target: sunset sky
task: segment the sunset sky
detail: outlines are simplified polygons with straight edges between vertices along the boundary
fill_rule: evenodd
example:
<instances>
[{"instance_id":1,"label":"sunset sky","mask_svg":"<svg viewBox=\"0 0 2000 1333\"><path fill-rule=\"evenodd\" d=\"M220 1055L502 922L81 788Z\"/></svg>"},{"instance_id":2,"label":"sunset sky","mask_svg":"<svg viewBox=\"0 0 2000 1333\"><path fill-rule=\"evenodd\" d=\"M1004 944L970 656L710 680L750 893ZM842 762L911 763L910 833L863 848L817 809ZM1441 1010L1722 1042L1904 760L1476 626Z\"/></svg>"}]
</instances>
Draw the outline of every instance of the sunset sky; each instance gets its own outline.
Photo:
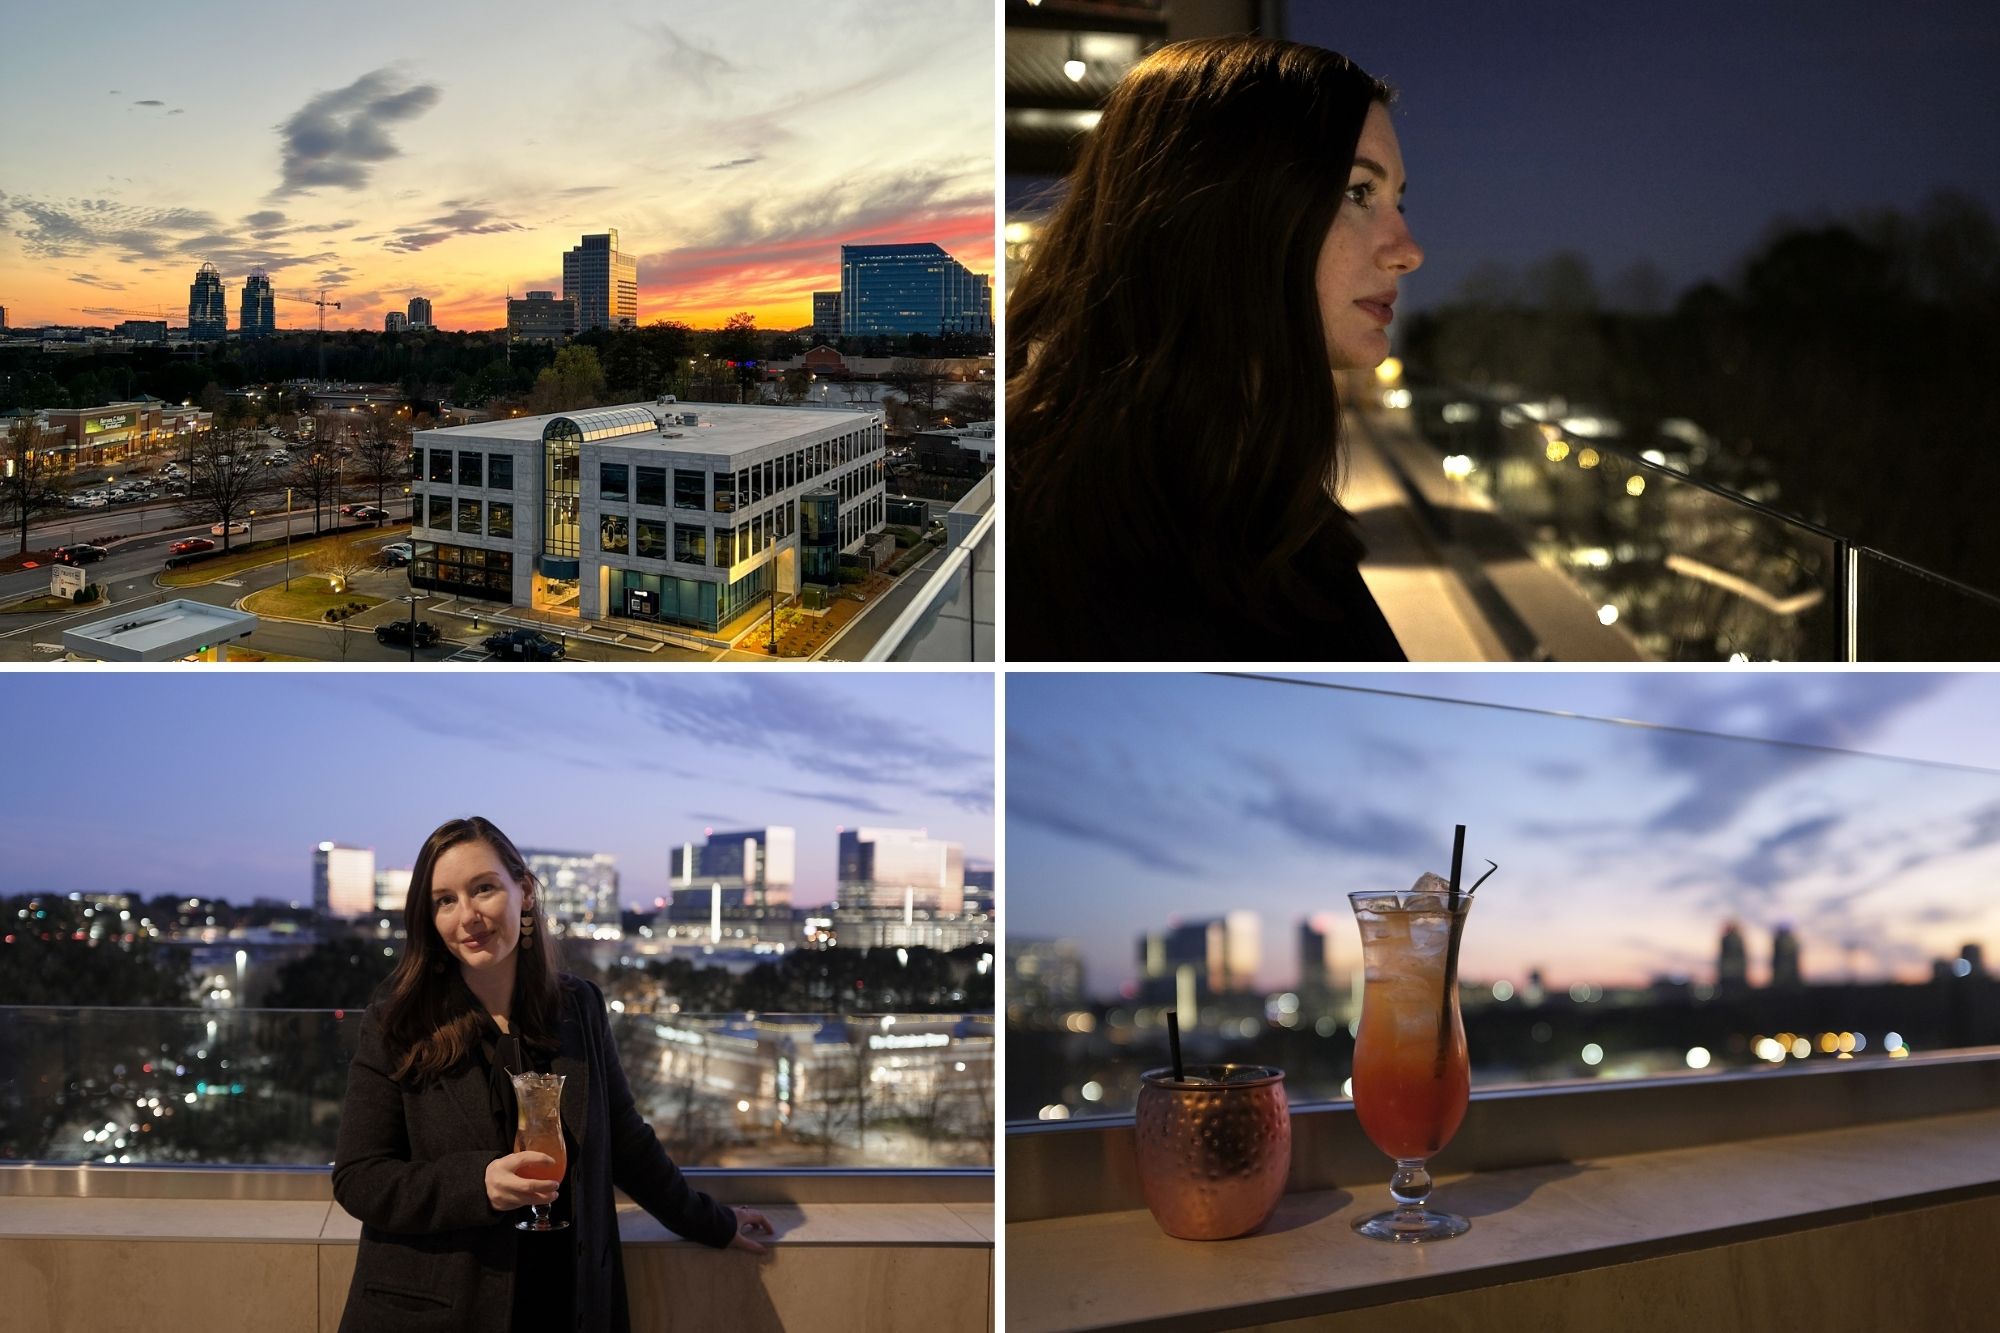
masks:
<instances>
[{"instance_id":1,"label":"sunset sky","mask_svg":"<svg viewBox=\"0 0 2000 1333\"><path fill-rule=\"evenodd\" d=\"M11 130L0 143L0 300L13 327L49 322L108 324L133 316L186 324L189 285L204 260L222 273L233 331L245 275L261 266L274 279L279 327L311 328L315 307L282 297L329 287L328 327L381 329L384 314L426 294L442 329L502 327L507 294L561 287L561 256L582 234L616 228L639 265L641 323L667 318L709 328L746 309L767 329L809 323L812 290L837 288L840 244L935 241L976 272L993 272L994 16L989 0L772 0L721 6L679 0L396 4L365 0L329 9L208 1L170 6L102 3L13 8L5 19Z\"/></svg>"},{"instance_id":2,"label":"sunset sky","mask_svg":"<svg viewBox=\"0 0 2000 1333\"><path fill-rule=\"evenodd\" d=\"M12 675L9 687L14 752L35 757L32 788L51 797L0 808L0 893L114 891L310 901L312 848L322 839L375 849L378 867L410 867L427 834L447 819L482 813L525 847L615 854L625 903L638 908L667 893L670 851L715 830L789 826L797 830L797 904L825 903L836 891L839 826L915 827L963 845L968 864L993 864L993 678L974 674L461 673L446 681L409 673L284 672L273 674Z\"/></svg>"},{"instance_id":3,"label":"sunset sky","mask_svg":"<svg viewBox=\"0 0 2000 1333\"><path fill-rule=\"evenodd\" d=\"M1424 871L1448 874L1453 824L1466 823L1470 875L1501 866L1477 897L1464 940L1464 976L1521 983L1537 967L1551 986L1642 984L1659 974L1712 982L1722 923L1741 922L1755 983L1767 978L1773 929L1794 925L1806 979L1928 978L1931 962L1974 940L2000 951L2000 771L1992 770L2000 676L1802 672L1725 678L1708 673L1570 673L1536 672L1333 677L1370 693L1171 673L1136 675L1010 674L1007 679L1007 835L1002 907L1008 937L1068 937L1082 944L1091 994L1109 998L1134 977L1138 935L1244 908L1261 916L1263 985L1295 984L1298 922L1326 913L1343 973L1359 961L1348 892L1406 888ZM1659 724L1644 726L1384 695L1382 689Z\"/></svg>"}]
</instances>

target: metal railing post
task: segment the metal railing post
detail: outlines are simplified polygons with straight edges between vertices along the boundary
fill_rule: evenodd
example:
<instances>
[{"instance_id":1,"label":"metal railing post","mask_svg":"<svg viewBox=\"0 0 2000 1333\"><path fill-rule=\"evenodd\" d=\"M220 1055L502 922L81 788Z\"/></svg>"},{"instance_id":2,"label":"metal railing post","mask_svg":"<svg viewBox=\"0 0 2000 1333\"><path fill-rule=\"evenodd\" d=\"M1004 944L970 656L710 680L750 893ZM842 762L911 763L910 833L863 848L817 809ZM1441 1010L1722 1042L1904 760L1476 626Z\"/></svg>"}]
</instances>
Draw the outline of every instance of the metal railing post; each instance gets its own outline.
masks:
<instances>
[{"instance_id":1,"label":"metal railing post","mask_svg":"<svg viewBox=\"0 0 2000 1333\"><path fill-rule=\"evenodd\" d=\"M1843 660L1850 664L1860 661L1859 636L1859 548L1844 540L1836 540L1837 581L1843 628Z\"/></svg>"}]
</instances>

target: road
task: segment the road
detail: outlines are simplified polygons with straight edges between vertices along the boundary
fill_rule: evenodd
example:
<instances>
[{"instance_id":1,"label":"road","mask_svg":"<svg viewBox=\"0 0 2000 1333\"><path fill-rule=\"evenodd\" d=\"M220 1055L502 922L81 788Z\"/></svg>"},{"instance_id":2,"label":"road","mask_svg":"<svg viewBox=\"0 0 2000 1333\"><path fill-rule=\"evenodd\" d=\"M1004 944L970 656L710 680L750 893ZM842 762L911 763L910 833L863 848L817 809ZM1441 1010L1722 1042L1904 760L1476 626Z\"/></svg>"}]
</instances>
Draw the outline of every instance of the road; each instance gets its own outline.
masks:
<instances>
[{"instance_id":1,"label":"road","mask_svg":"<svg viewBox=\"0 0 2000 1333\"><path fill-rule=\"evenodd\" d=\"M949 557L950 546L940 546L932 555L901 577L893 588L868 607L826 645L818 660L850 662L859 662L891 627L898 615L912 603L930 576Z\"/></svg>"}]
</instances>

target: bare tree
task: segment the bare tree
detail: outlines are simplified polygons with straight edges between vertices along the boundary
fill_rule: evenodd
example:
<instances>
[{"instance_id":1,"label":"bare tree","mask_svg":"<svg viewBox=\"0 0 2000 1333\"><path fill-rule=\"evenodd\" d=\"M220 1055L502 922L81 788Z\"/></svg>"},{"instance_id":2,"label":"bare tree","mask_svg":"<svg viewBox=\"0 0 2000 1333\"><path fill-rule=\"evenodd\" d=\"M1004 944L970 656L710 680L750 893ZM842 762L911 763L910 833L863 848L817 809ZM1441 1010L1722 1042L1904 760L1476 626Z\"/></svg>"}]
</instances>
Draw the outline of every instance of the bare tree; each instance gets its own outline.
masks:
<instances>
[{"instance_id":1,"label":"bare tree","mask_svg":"<svg viewBox=\"0 0 2000 1333\"><path fill-rule=\"evenodd\" d=\"M188 481L188 494L180 507L188 522L221 524L224 551L231 549L231 524L246 519L261 485L256 473L255 442L249 431L213 431L193 446Z\"/></svg>"},{"instance_id":2,"label":"bare tree","mask_svg":"<svg viewBox=\"0 0 2000 1333\"><path fill-rule=\"evenodd\" d=\"M295 462L285 476L285 484L293 490L295 500L301 503L309 501L313 508L316 534L321 530L322 507L328 505L334 493L340 460L330 447L323 449L315 447L313 451Z\"/></svg>"},{"instance_id":3,"label":"bare tree","mask_svg":"<svg viewBox=\"0 0 2000 1333\"><path fill-rule=\"evenodd\" d=\"M0 480L0 509L12 515L19 528L19 551L26 553L30 525L35 516L62 508L63 496L54 483L56 468L46 455L36 452L40 431L33 414L15 418L9 428Z\"/></svg>"},{"instance_id":4,"label":"bare tree","mask_svg":"<svg viewBox=\"0 0 2000 1333\"><path fill-rule=\"evenodd\" d=\"M935 417L939 397L947 378L947 369L944 363L932 359L900 358L891 363L890 371L883 377L903 393L907 401L913 405L921 401L927 418Z\"/></svg>"},{"instance_id":5,"label":"bare tree","mask_svg":"<svg viewBox=\"0 0 2000 1333\"><path fill-rule=\"evenodd\" d=\"M380 567L379 557L373 549L365 549L360 541L336 540L315 550L306 563L308 571L326 579L332 592L346 593L350 581L359 575L374 571Z\"/></svg>"},{"instance_id":6,"label":"bare tree","mask_svg":"<svg viewBox=\"0 0 2000 1333\"><path fill-rule=\"evenodd\" d=\"M355 448L358 481L374 487L376 507L382 507L385 490L403 478L407 466L405 448L408 434L393 417L386 417L378 413L371 415Z\"/></svg>"}]
</instances>

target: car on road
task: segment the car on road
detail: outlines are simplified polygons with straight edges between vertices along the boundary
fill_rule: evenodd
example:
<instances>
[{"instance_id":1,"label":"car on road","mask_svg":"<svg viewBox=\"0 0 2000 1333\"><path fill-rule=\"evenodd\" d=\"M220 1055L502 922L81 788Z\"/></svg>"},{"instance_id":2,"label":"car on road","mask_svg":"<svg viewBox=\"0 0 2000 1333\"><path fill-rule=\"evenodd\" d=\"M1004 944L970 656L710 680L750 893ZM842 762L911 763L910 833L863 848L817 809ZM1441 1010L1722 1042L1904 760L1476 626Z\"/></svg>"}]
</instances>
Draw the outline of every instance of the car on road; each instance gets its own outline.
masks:
<instances>
[{"instance_id":1,"label":"car on road","mask_svg":"<svg viewBox=\"0 0 2000 1333\"><path fill-rule=\"evenodd\" d=\"M382 521L390 518L387 510L376 506L368 505L362 505L354 508L351 516L357 519L368 521Z\"/></svg>"},{"instance_id":2,"label":"car on road","mask_svg":"<svg viewBox=\"0 0 2000 1333\"><path fill-rule=\"evenodd\" d=\"M172 543L169 548L171 554L178 555L207 551L215 549L215 543L207 538L199 537L190 537Z\"/></svg>"},{"instance_id":3,"label":"car on road","mask_svg":"<svg viewBox=\"0 0 2000 1333\"><path fill-rule=\"evenodd\" d=\"M225 535L225 529L228 534L247 534L250 530L250 524L243 520L233 520L226 524L221 522L212 524L209 530L212 535Z\"/></svg>"},{"instance_id":4,"label":"car on road","mask_svg":"<svg viewBox=\"0 0 2000 1333\"><path fill-rule=\"evenodd\" d=\"M105 559L109 553L108 548L87 544L78 544L58 548L52 553L51 558L53 562L68 565L80 565Z\"/></svg>"},{"instance_id":5,"label":"car on road","mask_svg":"<svg viewBox=\"0 0 2000 1333\"><path fill-rule=\"evenodd\" d=\"M416 648L431 647L439 642L443 636L435 624L422 620L412 621L398 619L377 625L374 632L378 643L392 647L409 647L413 634Z\"/></svg>"},{"instance_id":6,"label":"car on road","mask_svg":"<svg viewBox=\"0 0 2000 1333\"><path fill-rule=\"evenodd\" d=\"M391 567L398 567L409 564L413 558L413 548L410 542L393 542L382 547L379 553L385 564Z\"/></svg>"},{"instance_id":7,"label":"car on road","mask_svg":"<svg viewBox=\"0 0 2000 1333\"><path fill-rule=\"evenodd\" d=\"M497 658L526 661L560 661L566 656L563 644L533 629L517 628L499 631L483 639L483 646Z\"/></svg>"}]
</instances>

